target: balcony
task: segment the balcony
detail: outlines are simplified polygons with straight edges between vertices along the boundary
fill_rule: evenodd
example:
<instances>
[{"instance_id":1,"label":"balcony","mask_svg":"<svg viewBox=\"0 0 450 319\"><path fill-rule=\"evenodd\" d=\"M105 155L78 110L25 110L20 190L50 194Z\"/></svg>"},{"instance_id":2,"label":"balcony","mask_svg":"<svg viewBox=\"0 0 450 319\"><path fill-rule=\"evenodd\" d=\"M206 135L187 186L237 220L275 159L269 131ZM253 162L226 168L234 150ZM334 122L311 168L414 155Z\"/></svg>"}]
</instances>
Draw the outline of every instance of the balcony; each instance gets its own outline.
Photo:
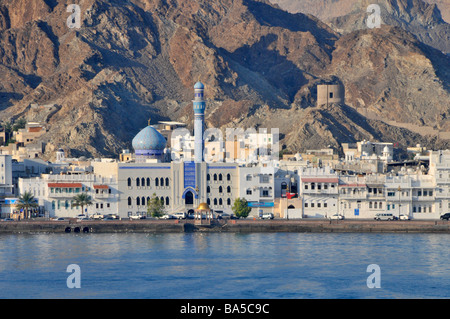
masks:
<instances>
[{"instance_id":1,"label":"balcony","mask_svg":"<svg viewBox=\"0 0 450 319\"><path fill-rule=\"evenodd\" d=\"M113 198L113 194L109 193L94 193L94 196L92 196L96 199L104 199Z\"/></svg>"},{"instance_id":2,"label":"balcony","mask_svg":"<svg viewBox=\"0 0 450 319\"><path fill-rule=\"evenodd\" d=\"M77 195L82 193L80 192L59 192L57 193L49 193L48 197L51 198L72 198Z\"/></svg>"}]
</instances>

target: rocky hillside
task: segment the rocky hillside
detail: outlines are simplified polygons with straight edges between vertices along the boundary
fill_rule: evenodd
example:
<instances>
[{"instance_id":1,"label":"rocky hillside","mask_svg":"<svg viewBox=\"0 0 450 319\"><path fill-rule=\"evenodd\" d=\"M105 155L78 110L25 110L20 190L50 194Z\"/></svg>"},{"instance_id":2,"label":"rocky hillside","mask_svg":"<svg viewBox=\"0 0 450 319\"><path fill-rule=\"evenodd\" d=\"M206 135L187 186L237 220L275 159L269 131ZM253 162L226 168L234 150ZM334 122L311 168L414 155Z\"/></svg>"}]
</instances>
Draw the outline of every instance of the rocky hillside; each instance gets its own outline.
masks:
<instances>
[{"instance_id":1,"label":"rocky hillside","mask_svg":"<svg viewBox=\"0 0 450 319\"><path fill-rule=\"evenodd\" d=\"M444 21L439 10L435 4L429 4L421 0L379 0L375 2L380 6L382 23L387 25L400 27L416 36L418 40L439 50L450 55L450 24ZM341 33L348 33L357 30L367 29L366 23L368 15L366 8L375 1L370 0L362 0L357 3L352 11L344 16L333 18L328 20L330 26L337 31Z\"/></svg>"},{"instance_id":2,"label":"rocky hillside","mask_svg":"<svg viewBox=\"0 0 450 319\"><path fill-rule=\"evenodd\" d=\"M315 17L299 13L292 14L271 5L268 1L239 0L81 0L81 29L69 29L66 23L69 14L65 8L74 1L40 0L0 0L0 120L22 117L45 122L50 131L41 138L47 143L45 157L51 158L56 148L63 147L71 156L115 156L124 148L130 148L132 138L151 118L153 123L169 119L192 123L192 86L198 80L205 82L208 100L206 118L209 127L254 127L279 128L283 138L282 142L291 152L331 145L338 149L340 143L365 139L397 141L404 146L420 142L431 147L449 147L447 139L450 95L448 70L449 58L418 41L408 33L393 27L357 31L341 36ZM328 81L342 82L346 85L347 105L331 105L326 108L316 108L315 103L315 86ZM35 103L42 105L56 105L52 112L29 107Z\"/></svg>"},{"instance_id":3,"label":"rocky hillside","mask_svg":"<svg viewBox=\"0 0 450 319\"><path fill-rule=\"evenodd\" d=\"M347 15L359 4L361 3L361 0L271 0L272 3L278 5L285 10L292 13L302 13L311 14L323 21L328 21L329 19ZM448 23L450 23L450 2L447 0L424 0L424 2L431 4L436 4L441 13L444 20ZM373 1L370 3L377 3L377 1Z\"/></svg>"}]
</instances>

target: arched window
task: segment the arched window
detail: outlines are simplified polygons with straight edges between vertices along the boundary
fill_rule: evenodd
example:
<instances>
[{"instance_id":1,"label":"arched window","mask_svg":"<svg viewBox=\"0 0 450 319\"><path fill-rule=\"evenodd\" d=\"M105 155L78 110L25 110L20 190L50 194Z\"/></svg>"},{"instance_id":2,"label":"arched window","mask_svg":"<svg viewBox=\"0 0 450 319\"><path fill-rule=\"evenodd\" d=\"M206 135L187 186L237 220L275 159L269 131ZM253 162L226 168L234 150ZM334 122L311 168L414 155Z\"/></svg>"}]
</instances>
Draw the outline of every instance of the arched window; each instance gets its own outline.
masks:
<instances>
[{"instance_id":1,"label":"arched window","mask_svg":"<svg viewBox=\"0 0 450 319\"><path fill-rule=\"evenodd\" d=\"M141 186L145 186L145 178L141 178Z\"/></svg>"},{"instance_id":2,"label":"arched window","mask_svg":"<svg viewBox=\"0 0 450 319\"><path fill-rule=\"evenodd\" d=\"M217 198L215 198L214 200L214 204L216 207L217 203Z\"/></svg>"},{"instance_id":3,"label":"arched window","mask_svg":"<svg viewBox=\"0 0 450 319\"><path fill-rule=\"evenodd\" d=\"M229 197L227 200L227 205L230 206L231 204L231 200Z\"/></svg>"},{"instance_id":4,"label":"arched window","mask_svg":"<svg viewBox=\"0 0 450 319\"><path fill-rule=\"evenodd\" d=\"M150 202L150 197L148 195L147 200L147 206Z\"/></svg>"},{"instance_id":5,"label":"arched window","mask_svg":"<svg viewBox=\"0 0 450 319\"><path fill-rule=\"evenodd\" d=\"M131 185L132 183L130 176L127 180L128 187L133 186Z\"/></svg>"},{"instance_id":6,"label":"arched window","mask_svg":"<svg viewBox=\"0 0 450 319\"><path fill-rule=\"evenodd\" d=\"M169 199L169 197L166 197L165 203L166 201L166 206L168 206L170 202Z\"/></svg>"},{"instance_id":7,"label":"arched window","mask_svg":"<svg viewBox=\"0 0 450 319\"><path fill-rule=\"evenodd\" d=\"M132 205L132 201L131 197L128 197L128 206L131 206Z\"/></svg>"},{"instance_id":8,"label":"arched window","mask_svg":"<svg viewBox=\"0 0 450 319\"><path fill-rule=\"evenodd\" d=\"M166 178L165 181L165 185L168 186L169 186L169 178Z\"/></svg>"},{"instance_id":9,"label":"arched window","mask_svg":"<svg viewBox=\"0 0 450 319\"><path fill-rule=\"evenodd\" d=\"M210 186L207 186L207 193L210 193L211 189L210 190Z\"/></svg>"},{"instance_id":10,"label":"arched window","mask_svg":"<svg viewBox=\"0 0 450 319\"><path fill-rule=\"evenodd\" d=\"M231 186L227 186L227 193L231 193Z\"/></svg>"},{"instance_id":11,"label":"arched window","mask_svg":"<svg viewBox=\"0 0 450 319\"><path fill-rule=\"evenodd\" d=\"M155 178L155 186L158 187L159 185L159 179L157 178Z\"/></svg>"},{"instance_id":12,"label":"arched window","mask_svg":"<svg viewBox=\"0 0 450 319\"><path fill-rule=\"evenodd\" d=\"M223 179L223 178L222 174L219 174L219 181L222 181Z\"/></svg>"},{"instance_id":13,"label":"arched window","mask_svg":"<svg viewBox=\"0 0 450 319\"><path fill-rule=\"evenodd\" d=\"M214 181L217 181L217 174L214 174L214 178L213 176Z\"/></svg>"},{"instance_id":14,"label":"arched window","mask_svg":"<svg viewBox=\"0 0 450 319\"><path fill-rule=\"evenodd\" d=\"M221 197L219 200L219 205L223 205L223 201Z\"/></svg>"},{"instance_id":15,"label":"arched window","mask_svg":"<svg viewBox=\"0 0 450 319\"><path fill-rule=\"evenodd\" d=\"M53 202L52 200L52 209L55 210L56 205L54 200Z\"/></svg>"},{"instance_id":16,"label":"arched window","mask_svg":"<svg viewBox=\"0 0 450 319\"><path fill-rule=\"evenodd\" d=\"M145 206L146 205L145 202L145 197L142 197L141 200L142 205Z\"/></svg>"},{"instance_id":17,"label":"arched window","mask_svg":"<svg viewBox=\"0 0 450 319\"><path fill-rule=\"evenodd\" d=\"M221 186L219 186L219 193L222 193L223 191L223 187ZM220 175L219 174L219 176L220 176Z\"/></svg>"},{"instance_id":18,"label":"arched window","mask_svg":"<svg viewBox=\"0 0 450 319\"><path fill-rule=\"evenodd\" d=\"M207 181L210 181L210 174L207 174Z\"/></svg>"},{"instance_id":19,"label":"arched window","mask_svg":"<svg viewBox=\"0 0 450 319\"><path fill-rule=\"evenodd\" d=\"M164 202L164 197L162 197L161 196L160 201L164 206L165 200Z\"/></svg>"},{"instance_id":20,"label":"arched window","mask_svg":"<svg viewBox=\"0 0 450 319\"><path fill-rule=\"evenodd\" d=\"M227 176L227 181L231 181L231 174L228 173Z\"/></svg>"},{"instance_id":21,"label":"arched window","mask_svg":"<svg viewBox=\"0 0 450 319\"><path fill-rule=\"evenodd\" d=\"M146 186L149 187L150 187L150 178L146 178L148 179L145 181L147 181Z\"/></svg>"},{"instance_id":22,"label":"arched window","mask_svg":"<svg viewBox=\"0 0 450 319\"><path fill-rule=\"evenodd\" d=\"M140 179L138 178L136 178L136 186L140 186Z\"/></svg>"},{"instance_id":23,"label":"arched window","mask_svg":"<svg viewBox=\"0 0 450 319\"><path fill-rule=\"evenodd\" d=\"M164 178L161 177L160 180L160 185L163 186L164 186Z\"/></svg>"},{"instance_id":24,"label":"arched window","mask_svg":"<svg viewBox=\"0 0 450 319\"><path fill-rule=\"evenodd\" d=\"M211 203L210 198L207 198L207 204L210 205L211 205Z\"/></svg>"},{"instance_id":25,"label":"arched window","mask_svg":"<svg viewBox=\"0 0 450 319\"><path fill-rule=\"evenodd\" d=\"M139 206L140 204L140 199L138 196L136 199L136 205Z\"/></svg>"}]
</instances>

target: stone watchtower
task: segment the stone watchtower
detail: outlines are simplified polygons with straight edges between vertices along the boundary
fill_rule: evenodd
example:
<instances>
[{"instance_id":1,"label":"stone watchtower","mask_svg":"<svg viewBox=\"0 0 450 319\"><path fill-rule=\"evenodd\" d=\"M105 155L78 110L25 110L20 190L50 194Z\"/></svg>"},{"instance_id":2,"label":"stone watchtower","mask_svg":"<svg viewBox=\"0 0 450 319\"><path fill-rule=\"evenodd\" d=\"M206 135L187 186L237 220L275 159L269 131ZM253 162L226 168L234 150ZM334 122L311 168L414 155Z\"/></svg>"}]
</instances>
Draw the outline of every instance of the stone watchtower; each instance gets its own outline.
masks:
<instances>
[{"instance_id":1,"label":"stone watchtower","mask_svg":"<svg viewBox=\"0 0 450 319\"><path fill-rule=\"evenodd\" d=\"M328 105L331 103L341 103L341 104L345 103L345 89L342 85L338 84L325 84L321 85L317 85L317 107L319 107L323 105Z\"/></svg>"}]
</instances>

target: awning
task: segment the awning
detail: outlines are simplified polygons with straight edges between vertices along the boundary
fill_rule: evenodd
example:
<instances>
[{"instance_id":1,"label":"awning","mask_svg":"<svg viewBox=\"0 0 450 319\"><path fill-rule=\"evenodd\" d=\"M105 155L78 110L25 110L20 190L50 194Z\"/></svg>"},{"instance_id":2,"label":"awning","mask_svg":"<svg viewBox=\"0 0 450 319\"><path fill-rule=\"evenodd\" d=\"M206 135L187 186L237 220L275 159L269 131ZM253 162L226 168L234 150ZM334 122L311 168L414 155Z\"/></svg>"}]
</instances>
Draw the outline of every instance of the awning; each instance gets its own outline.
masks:
<instances>
[{"instance_id":1,"label":"awning","mask_svg":"<svg viewBox=\"0 0 450 319\"><path fill-rule=\"evenodd\" d=\"M82 188L82 184L80 183L48 183L48 187L51 188Z\"/></svg>"},{"instance_id":2,"label":"awning","mask_svg":"<svg viewBox=\"0 0 450 319\"><path fill-rule=\"evenodd\" d=\"M370 188L383 188L384 186L384 184L367 184L367 187Z\"/></svg>"},{"instance_id":3,"label":"awning","mask_svg":"<svg viewBox=\"0 0 450 319\"><path fill-rule=\"evenodd\" d=\"M304 182L308 182L325 183L338 183L340 179L336 178L316 177L310 177L308 178L301 178L301 181Z\"/></svg>"},{"instance_id":4,"label":"awning","mask_svg":"<svg viewBox=\"0 0 450 319\"><path fill-rule=\"evenodd\" d=\"M93 188L96 189L109 189L109 186L107 185L93 185Z\"/></svg>"}]
</instances>

